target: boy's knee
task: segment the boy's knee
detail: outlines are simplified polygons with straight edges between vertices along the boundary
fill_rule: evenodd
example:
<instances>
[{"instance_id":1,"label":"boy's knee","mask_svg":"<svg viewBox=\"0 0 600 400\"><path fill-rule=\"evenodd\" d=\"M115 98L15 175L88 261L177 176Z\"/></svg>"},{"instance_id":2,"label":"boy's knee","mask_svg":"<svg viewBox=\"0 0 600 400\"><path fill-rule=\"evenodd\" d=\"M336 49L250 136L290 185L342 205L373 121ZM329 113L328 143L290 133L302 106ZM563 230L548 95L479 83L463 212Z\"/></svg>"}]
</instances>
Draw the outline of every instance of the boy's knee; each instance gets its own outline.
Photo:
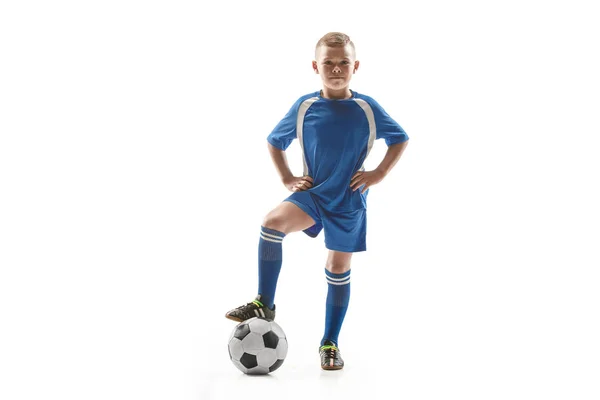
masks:
<instances>
[{"instance_id":1,"label":"boy's knee","mask_svg":"<svg viewBox=\"0 0 600 400\"><path fill-rule=\"evenodd\" d=\"M330 272L336 274L341 274L346 272L351 269L350 268L351 266L349 262L334 262L328 261L325 268Z\"/></svg>"},{"instance_id":2,"label":"boy's knee","mask_svg":"<svg viewBox=\"0 0 600 400\"><path fill-rule=\"evenodd\" d=\"M265 216L261 225L267 228L276 230L287 234L286 229L286 221L283 215L276 213L271 212Z\"/></svg>"}]
</instances>

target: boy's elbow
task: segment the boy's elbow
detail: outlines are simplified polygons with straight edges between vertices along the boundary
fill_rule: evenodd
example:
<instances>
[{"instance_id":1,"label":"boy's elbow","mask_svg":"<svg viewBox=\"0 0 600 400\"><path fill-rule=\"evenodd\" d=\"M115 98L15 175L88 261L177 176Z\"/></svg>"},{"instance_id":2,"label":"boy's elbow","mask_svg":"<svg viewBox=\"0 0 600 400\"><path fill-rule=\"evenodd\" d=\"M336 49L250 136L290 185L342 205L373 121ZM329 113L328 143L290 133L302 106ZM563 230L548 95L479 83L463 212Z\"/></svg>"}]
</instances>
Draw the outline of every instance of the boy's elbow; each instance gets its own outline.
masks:
<instances>
[{"instance_id":1,"label":"boy's elbow","mask_svg":"<svg viewBox=\"0 0 600 400\"><path fill-rule=\"evenodd\" d=\"M274 145L270 142L268 140L267 144L267 148L268 146L269 151L274 152L282 152L286 151Z\"/></svg>"}]
</instances>

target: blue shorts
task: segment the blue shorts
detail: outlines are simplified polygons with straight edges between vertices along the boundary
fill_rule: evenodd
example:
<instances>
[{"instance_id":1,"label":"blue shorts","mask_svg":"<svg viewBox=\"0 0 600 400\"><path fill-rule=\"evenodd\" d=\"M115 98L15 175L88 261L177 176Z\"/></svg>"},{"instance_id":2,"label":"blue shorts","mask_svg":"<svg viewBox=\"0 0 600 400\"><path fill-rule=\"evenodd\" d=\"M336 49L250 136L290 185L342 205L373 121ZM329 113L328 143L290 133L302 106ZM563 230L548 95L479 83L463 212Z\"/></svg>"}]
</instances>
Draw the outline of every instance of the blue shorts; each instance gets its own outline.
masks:
<instances>
[{"instance_id":1,"label":"blue shorts","mask_svg":"<svg viewBox=\"0 0 600 400\"><path fill-rule=\"evenodd\" d=\"M307 191L302 191L294 193L284 200L292 203L298 206L314 220L316 224L302 231L312 238L317 237L320 231L324 229L325 241L325 245L327 249L345 252L357 252L366 251L366 209L359 209L352 211L330 211L326 209Z\"/></svg>"}]
</instances>

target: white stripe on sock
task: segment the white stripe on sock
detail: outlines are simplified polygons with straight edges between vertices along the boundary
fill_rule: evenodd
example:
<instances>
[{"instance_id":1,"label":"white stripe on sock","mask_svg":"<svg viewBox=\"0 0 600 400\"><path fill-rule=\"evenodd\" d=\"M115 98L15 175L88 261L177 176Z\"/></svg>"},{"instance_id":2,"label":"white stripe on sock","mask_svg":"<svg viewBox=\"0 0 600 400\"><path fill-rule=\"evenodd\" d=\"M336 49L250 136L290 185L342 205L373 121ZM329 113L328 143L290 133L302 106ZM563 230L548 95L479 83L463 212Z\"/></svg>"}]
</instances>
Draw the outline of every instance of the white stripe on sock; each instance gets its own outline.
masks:
<instances>
[{"instance_id":1,"label":"white stripe on sock","mask_svg":"<svg viewBox=\"0 0 600 400\"><path fill-rule=\"evenodd\" d=\"M265 236L261 233L261 238L264 240L277 243L282 243L282 240L276 240L269 238Z\"/></svg>"},{"instance_id":2,"label":"white stripe on sock","mask_svg":"<svg viewBox=\"0 0 600 400\"><path fill-rule=\"evenodd\" d=\"M346 280L348 281L340 282L336 282L327 280L328 285L329 284L336 285L345 285L350 283L350 279Z\"/></svg>"},{"instance_id":3,"label":"white stripe on sock","mask_svg":"<svg viewBox=\"0 0 600 400\"><path fill-rule=\"evenodd\" d=\"M283 237L281 236L279 236L271 234L261 231L261 233L262 235L271 237L277 239L283 239Z\"/></svg>"},{"instance_id":4,"label":"white stripe on sock","mask_svg":"<svg viewBox=\"0 0 600 400\"><path fill-rule=\"evenodd\" d=\"M328 275L326 275L326 277L328 280L337 281L342 281L348 279L350 279L350 275L346 276L347 277L337 278L331 277Z\"/></svg>"}]
</instances>

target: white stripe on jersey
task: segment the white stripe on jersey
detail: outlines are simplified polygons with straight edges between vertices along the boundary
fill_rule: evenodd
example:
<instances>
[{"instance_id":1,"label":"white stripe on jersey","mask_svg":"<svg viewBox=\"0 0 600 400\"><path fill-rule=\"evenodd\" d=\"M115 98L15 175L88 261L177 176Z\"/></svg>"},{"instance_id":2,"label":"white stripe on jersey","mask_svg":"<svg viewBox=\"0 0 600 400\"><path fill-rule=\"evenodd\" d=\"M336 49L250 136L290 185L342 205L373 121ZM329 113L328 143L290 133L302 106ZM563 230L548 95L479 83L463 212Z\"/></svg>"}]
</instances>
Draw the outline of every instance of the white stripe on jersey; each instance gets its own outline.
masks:
<instances>
[{"instance_id":1,"label":"white stripe on jersey","mask_svg":"<svg viewBox=\"0 0 600 400\"><path fill-rule=\"evenodd\" d=\"M298 112L297 119L297 123L296 127L297 135L302 152L303 166L303 175L308 175L308 169L307 165L304 151L303 134L303 128L304 118L307 111L313 103L319 99L319 97L314 97L306 100L300 105Z\"/></svg>"},{"instance_id":2,"label":"white stripe on jersey","mask_svg":"<svg viewBox=\"0 0 600 400\"><path fill-rule=\"evenodd\" d=\"M374 114L370 105L366 101L362 99L354 98L354 100L364 111L368 121L369 127L369 136L367 152L365 157L365 161L368 156L373 146L374 142L376 138L376 126ZM359 170L364 170L364 161L363 164Z\"/></svg>"}]
</instances>

